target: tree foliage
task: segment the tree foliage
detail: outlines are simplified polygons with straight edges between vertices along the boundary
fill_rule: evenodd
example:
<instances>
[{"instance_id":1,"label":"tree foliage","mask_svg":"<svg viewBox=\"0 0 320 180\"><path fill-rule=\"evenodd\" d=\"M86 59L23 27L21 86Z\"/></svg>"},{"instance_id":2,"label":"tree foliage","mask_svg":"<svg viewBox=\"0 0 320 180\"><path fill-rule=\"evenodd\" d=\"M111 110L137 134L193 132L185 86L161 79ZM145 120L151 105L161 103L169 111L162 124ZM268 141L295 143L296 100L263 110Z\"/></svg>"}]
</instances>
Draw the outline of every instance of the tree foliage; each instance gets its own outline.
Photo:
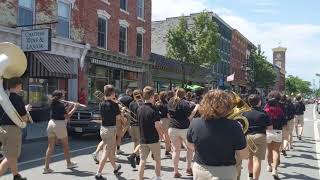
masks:
<instances>
[{"instance_id":1,"label":"tree foliage","mask_svg":"<svg viewBox=\"0 0 320 180\"><path fill-rule=\"evenodd\" d=\"M310 88L311 84L309 81L305 81L300 78L296 76L289 75L286 79L285 83L286 89L286 93L290 95L292 94L294 95L299 94L303 94L307 95L311 93L312 93L312 89Z\"/></svg>"},{"instance_id":2,"label":"tree foliage","mask_svg":"<svg viewBox=\"0 0 320 180\"><path fill-rule=\"evenodd\" d=\"M193 18L192 23L188 24L187 20L183 15L179 20L179 22L177 26L170 29L166 37L167 39L167 56L170 58L175 59L182 62L183 80L183 84L185 84L185 64L191 65L194 69L203 66L212 68L212 65L218 62L219 58L218 45L218 41L220 36L218 30L218 26L213 21L209 13L207 12L203 12Z\"/></svg>"},{"instance_id":3,"label":"tree foliage","mask_svg":"<svg viewBox=\"0 0 320 180\"><path fill-rule=\"evenodd\" d=\"M276 78L276 73L272 65L267 61L267 57L265 56L263 50L262 52L261 47L259 44L258 48L253 50L252 55L254 70L254 82L256 87L267 89L273 86L274 86Z\"/></svg>"}]
</instances>

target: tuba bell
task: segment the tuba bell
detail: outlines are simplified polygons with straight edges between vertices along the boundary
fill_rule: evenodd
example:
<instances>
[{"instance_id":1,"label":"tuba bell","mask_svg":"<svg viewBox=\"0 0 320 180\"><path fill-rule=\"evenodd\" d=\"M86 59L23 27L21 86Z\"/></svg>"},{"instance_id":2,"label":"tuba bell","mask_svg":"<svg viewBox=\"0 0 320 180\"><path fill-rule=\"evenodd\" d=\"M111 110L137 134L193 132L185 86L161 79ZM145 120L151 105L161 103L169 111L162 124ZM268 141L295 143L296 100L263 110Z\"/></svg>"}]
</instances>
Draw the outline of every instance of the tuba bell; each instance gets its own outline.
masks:
<instances>
[{"instance_id":1,"label":"tuba bell","mask_svg":"<svg viewBox=\"0 0 320 180\"><path fill-rule=\"evenodd\" d=\"M25 128L26 127L26 123L23 119L18 113L12 104L10 100L3 87L3 78L9 79L14 77L18 77L22 76L25 71L27 67L27 60L25 55L23 51L17 46L11 43L5 42L4 43L0 43L0 104L8 116L15 124L21 128Z\"/></svg>"}]
</instances>

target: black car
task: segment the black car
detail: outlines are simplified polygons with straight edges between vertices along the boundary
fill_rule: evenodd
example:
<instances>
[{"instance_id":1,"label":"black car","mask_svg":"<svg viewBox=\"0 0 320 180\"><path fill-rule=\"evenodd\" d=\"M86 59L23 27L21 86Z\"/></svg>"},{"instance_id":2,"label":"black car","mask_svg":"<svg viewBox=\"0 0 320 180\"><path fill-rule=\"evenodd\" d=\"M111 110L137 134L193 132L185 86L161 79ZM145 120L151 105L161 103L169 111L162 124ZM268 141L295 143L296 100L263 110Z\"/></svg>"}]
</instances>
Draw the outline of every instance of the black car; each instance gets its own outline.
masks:
<instances>
[{"instance_id":1,"label":"black car","mask_svg":"<svg viewBox=\"0 0 320 180\"><path fill-rule=\"evenodd\" d=\"M67 125L68 133L71 136L80 136L84 134L99 134L101 125L101 117L98 105L94 104L84 108L80 108L77 110L75 112L71 117L70 120Z\"/></svg>"}]
</instances>

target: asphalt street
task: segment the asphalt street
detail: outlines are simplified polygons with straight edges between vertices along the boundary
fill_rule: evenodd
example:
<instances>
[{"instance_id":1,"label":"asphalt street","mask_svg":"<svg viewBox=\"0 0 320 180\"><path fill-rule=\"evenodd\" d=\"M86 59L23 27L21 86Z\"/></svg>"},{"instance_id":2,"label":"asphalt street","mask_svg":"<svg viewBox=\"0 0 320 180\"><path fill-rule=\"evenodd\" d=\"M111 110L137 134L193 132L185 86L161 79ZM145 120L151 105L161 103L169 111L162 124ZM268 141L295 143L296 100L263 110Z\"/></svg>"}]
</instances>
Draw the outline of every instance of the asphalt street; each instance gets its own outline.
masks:
<instances>
[{"instance_id":1,"label":"asphalt street","mask_svg":"<svg viewBox=\"0 0 320 180\"><path fill-rule=\"evenodd\" d=\"M93 152L100 139L96 136L88 136L70 140L70 147L72 152L73 160L78 163L79 167L72 170L66 169L66 163L63 156L62 147L57 146L52 161L51 167L55 172L52 174L43 175L42 173L44 166L44 159L47 143L46 141L24 144L22 150L22 155L19 162L19 167L21 174L31 180L78 180L82 179L86 180L90 179L94 179L94 175L97 169L97 165L93 161L90 154ZM308 105L305 116L305 130L303 139L299 142L294 136L294 150L288 152L288 156L286 157L281 156L281 165L279 171L280 175L280 179L320 180L320 141L319 137L320 121L320 116L316 113L313 105ZM127 157L131 151L133 146L131 142L124 142L121 148L125 153L118 156L118 163L122 163L122 169L120 174L116 176L113 173L111 166L108 164L104 169L104 176L111 180L120 179L136 179L137 175L137 171L132 169L127 162ZM164 157L164 150L162 150L162 180L168 180L173 179L173 170L171 160ZM154 179L153 162L150 157L145 175L148 179ZM270 172L266 172L266 162L263 162L261 177L262 180L268 180L273 179ZM180 166L182 175L183 175L181 179L192 179L192 177L188 177L184 172L185 164L185 152L183 152ZM247 180L248 175L246 168L248 162L244 161L241 179ZM8 174L0 178L2 180L13 180L12 175Z\"/></svg>"}]
</instances>

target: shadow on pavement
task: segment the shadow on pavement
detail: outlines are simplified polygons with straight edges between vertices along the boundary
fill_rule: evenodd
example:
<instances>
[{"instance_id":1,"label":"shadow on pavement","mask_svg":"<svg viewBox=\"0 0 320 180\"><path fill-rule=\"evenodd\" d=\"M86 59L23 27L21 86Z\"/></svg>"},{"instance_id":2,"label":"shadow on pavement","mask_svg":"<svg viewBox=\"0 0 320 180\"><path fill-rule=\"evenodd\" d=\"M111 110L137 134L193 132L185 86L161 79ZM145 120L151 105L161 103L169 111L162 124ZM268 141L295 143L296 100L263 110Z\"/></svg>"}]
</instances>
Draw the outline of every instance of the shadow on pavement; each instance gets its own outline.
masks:
<instances>
[{"instance_id":1,"label":"shadow on pavement","mask_svg":"<svg viewBox=\"0 0 320 180\"><path fill-rule=\"evenodd\" d=\"M57 173L70 176L83 177L88 177L96 175L94 174L96 173L85 171L80 171L76 169L71 169L71 171L65 172L54 172Z\"/></svg>"},{"instance_id":2,"label":"shadow on pavement","mask_svg":"<svg viewBox=\"0 0 320 180\"><path fill-rule=\"evenodd\" d=\"M302 163L291 163L283 162L282 164L286 167L295 167L300 168L304 169L302 168L307 169L314 169L318 170L319 168L316 166L312 166L308 164Z\"/></svg>"},{"instance_id":3,"label":"shadow on pavement","mask_svg":"<svg viewBox=\"0 0 320 180\"><path fill-rule=\"evenodd\" d=\"M293 175L292 174L280 173L283 177L280 178L283 179L293 179L297 180L299 179L303 180L301 179L306 180L318 180L318 179L310 177L310 176L305 175L301 174L297 174Z\"/></svg>"}]
</instances>

